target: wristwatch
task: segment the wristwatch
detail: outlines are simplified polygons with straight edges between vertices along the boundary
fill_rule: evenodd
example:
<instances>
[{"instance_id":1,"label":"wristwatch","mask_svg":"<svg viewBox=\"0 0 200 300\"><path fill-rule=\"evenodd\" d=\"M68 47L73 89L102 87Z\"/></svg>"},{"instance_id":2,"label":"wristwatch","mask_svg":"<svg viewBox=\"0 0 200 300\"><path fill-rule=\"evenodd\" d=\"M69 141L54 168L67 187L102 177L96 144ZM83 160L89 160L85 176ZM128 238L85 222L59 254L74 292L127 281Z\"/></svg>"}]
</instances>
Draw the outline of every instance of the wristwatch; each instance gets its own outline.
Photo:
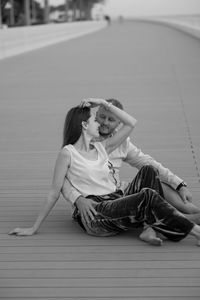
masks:
<instances>
[{"instance_id":1,"label":"wristwatch","mask_svg":"<svg viewBox=\"0 0 200 300\"><path fill-rule=\"evenodd\" d=\"M184 181L182 182L177 186L176 190L178 191L183 187L187 187L187 185Z\"/></svg>"}]
</instances>

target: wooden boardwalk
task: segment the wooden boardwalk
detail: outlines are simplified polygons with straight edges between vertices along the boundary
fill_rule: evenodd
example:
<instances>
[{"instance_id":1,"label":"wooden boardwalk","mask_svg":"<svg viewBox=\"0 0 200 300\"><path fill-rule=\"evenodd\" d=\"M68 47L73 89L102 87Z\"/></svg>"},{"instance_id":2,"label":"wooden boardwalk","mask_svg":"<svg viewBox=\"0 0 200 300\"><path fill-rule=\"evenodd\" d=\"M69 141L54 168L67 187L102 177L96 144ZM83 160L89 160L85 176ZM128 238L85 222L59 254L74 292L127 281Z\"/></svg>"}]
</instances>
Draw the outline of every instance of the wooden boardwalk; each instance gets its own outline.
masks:
<instances>
[{"instance_id":1,"label":"wooden boardwalk","mask_svg":"<svg viewBox=\"0 0 200 300\"><path fill-rule=\"evenodd\" d=\"M133 299L148 300L152 299L165 300L200 299L200 249L195 246L195 241L189 237L179 243L165 242L162 247L153 247L138 240L138 232L129 233L110 238L97 238L88 236L71 220L69 206L61 198L37 235L30 237L17 237L6 235L12 228L32 225L49 189L54 163L62 141L62 128L66 111L81 99L87 97L114 97L123 101L125 108L139 120L132 137L134 143L187 181L193 194L194 202L200 205L200 141L199 137L200 87L200 41L175 30L147 23L128 22L122 25L116 24L100 32L23 55L0 61L0 256L0 299L40 299L44 300L71 299L103 300L116 299L124 300ZM121 176L129 181L136 171L124 165Z\"/></svg>"}]
</instances>

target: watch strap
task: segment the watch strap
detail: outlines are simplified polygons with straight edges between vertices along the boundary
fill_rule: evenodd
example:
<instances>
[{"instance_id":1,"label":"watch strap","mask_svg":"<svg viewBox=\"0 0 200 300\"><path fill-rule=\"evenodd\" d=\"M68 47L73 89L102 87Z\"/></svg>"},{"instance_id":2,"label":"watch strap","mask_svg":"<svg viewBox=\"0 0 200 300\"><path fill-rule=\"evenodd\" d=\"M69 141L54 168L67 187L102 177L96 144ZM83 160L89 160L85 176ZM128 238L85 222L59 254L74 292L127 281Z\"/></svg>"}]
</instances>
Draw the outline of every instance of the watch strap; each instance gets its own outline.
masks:
<instances>
[{"instance_id":1,"label":"watch strap","mask_svg":"<svg viewBox=\"0 0 200 300\"><path fill-rule=\"evenodd\" d=\"M184 181L182 182L177 186L176 190L178 191L183 187L187 187L187 185Z\"/></svg>"}]
</instances>

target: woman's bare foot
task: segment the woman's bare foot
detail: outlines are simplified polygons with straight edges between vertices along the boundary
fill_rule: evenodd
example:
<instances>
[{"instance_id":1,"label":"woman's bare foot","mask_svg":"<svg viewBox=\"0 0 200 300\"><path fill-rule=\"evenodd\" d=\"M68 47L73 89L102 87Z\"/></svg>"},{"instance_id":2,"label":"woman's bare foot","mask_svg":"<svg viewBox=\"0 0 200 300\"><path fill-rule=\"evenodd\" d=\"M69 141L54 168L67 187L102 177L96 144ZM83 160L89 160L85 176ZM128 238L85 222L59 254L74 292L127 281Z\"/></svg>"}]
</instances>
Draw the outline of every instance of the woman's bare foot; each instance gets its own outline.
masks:
<instances>
[{"instance_id":1,"label":"woman's bare foot","mask_svg":"<svg viewBox=\"0 0 200 300\"><path fill-rule=\"evenodd\" d=\"M163 239L161 239L156 236L156 232L150 227L146 227L140 235L139 238L144 241L152 245L161 246L163 241L161 240Z\"/></svg>"}]
</instances>

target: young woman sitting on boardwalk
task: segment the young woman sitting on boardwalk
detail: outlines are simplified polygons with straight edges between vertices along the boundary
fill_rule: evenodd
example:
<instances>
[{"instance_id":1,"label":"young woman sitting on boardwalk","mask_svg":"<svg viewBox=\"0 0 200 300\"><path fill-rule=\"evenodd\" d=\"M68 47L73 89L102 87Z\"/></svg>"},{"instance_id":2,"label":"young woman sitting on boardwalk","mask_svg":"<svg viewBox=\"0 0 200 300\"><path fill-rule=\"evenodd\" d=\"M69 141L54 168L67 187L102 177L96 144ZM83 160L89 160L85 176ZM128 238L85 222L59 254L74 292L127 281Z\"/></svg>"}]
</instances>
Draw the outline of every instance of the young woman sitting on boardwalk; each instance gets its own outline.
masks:
<instances>
[{"instance_id":1,"label":"young woman sitting on boardwalk","mask_svg":"<svg viewBox=\"0 0 200 300\"><path fill-rule=\"evenodd\" d=\"M81 227L89 234L97 236L111 236L123 231L127 231L136 227L147 225L149 229L145 233L140 236L142 240L160 245L163 241L155 235L157 231L172 241L178 241L190 234L197 238L197 245L200 245L200 227L184 217L184 216L164 200L162 188L157 171L151 166L145 166L138 173L133 182L138 181L138 193L133 194L130 186L128 194L124 196L122 191L117 189L112 167L109 162L108 155L115 149L129 136L137 121L131 116L124 111L107 102L103 99L90 99L82 101L80 106L72 108L67 114L64 127L64 137L63 146L58 156L55 167L52 185L46 201L37 218L33 226L29 228L17 228L10 232L10 234L23 235L32 235L37 232L41 224L54 206L59 198L66 176L69 181L86 199L81 197L76 200L74 204L76 218ZM93 142L99 135L99 124L91 107L102 105L110 111L121 121L122 125L116 134L103 142ZM88 212L85 203L88 199L92 207L90 211L91 216L87 216Z\"/></svg>"}]
</instances>

